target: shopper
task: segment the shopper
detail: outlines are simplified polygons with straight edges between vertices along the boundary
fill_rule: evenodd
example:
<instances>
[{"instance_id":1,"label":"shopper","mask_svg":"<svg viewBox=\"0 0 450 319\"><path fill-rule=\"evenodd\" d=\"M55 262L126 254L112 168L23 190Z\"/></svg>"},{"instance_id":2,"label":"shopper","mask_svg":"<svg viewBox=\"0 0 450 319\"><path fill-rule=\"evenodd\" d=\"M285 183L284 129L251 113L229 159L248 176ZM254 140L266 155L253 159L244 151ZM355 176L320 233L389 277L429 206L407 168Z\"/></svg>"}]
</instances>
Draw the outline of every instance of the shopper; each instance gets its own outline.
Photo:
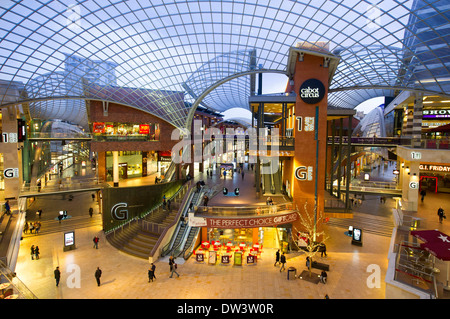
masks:
<instances>
[{"instance_id":1,"label":"shopper","mask_svg":"<svg viewBox=\"0 0 450 319\"><path fill-rule=\"evenodd\" d=\"M56 287L58 287L60 280L61 273L60 272L59 267L56 267L55 271L54 269L54 277L56 281Z\"/></svg>"},{"instance_id":2,"label":"shopper","mask_svg":"<svg viewBox=\"0 0 450 319\"><path fill-rule=\"evenodd\" d=\"M154 278L156 280L155 272L156 268L156 267L153 262L152 264L151 262L151 269L150 267L151 272L151 276L152 274L151 278L149 276L149 280L150 278L152 282ZM150 273L149 274L150 276Z\"/></svg>"},{"instance_id":3,"label":"shopper","mask_svg":"<svg viewBox=\"0 0 450 319\"><path fill-rule=\"evenodd\" d=\"M93 209L91 206L89 209L89 214L92 219L93 213Z\"/></svg>"},{"instance_id":4,"label":"shopper","mask_svg":"<svg viewBox=\"0 0 450 319\"><path fill-rule=\"evenodd\" d=\"M31 249L30 253L31 251L31 259L34 260L35 252L35 247L36 246L32 245L30 251Z\"/></svg>"},{"instance_id":5,"label":"shopper","mask_svg":"<svg viewBox=\"0 0 450 319\"><path fill-rule=\"evenodd\" d=\"M421 202L425 201L424 200L425 195L426 197L426 192L423 188L420 193L421 195Z\"/></svg>"},{"instance_id":6,"label":"shopper","mask_svg":"<svg viewBox=\"0 0 450 319\"><path fill-rule=\"evenodd\" d=\"M439 217L439 222L442 223L443 219L446 218L445 213L444 215L444 211L441 206L438 210L437 214Z\"/></svg>"},{"instance_id":7,"label":"shopper","mask_svg":"<svg viewBox=\"0 0 450 319\"><path fill-rule=\"evenodd\" d=\"M148 282L153 282L153 271L151 267L148 269Z\"/></svg>"},{"instance_id":8,"label":"shopper","mask_svg":"<svg viewBox=\"0 0 450 319\"><path fill-rule=\"evenodd\" d=\"M96 270L94 275L98 286L100 286L100 279L102 275L102 270L98 267L97 266L97 270Z\"/></svg>"},{"instance_id":9,"label":"shopper","mask_svg":"<svg viewBox=\"0 0 450 319\"><path fill-rule=\"evenodd\" d=\"M325 254L325 258L327 256L326 251L326 246L323 242L322 244L321 242L319 250L321 252L321 256L322 258Z\"/></svg>"},{"instance_id":10,"label":"shopper","mask_svg":"<svg viewBox=\"0 0 450 319\"><path fill-rule=\"evenodd\" d=\"M94 244L93 248L94 248L98 249L99 237L97 236L96 235L93 239Z\"/></svg>"},{"instance_id":11,"label":"shopper","mask_svg":"<svg viewBox=\"0 0 450 319\"><path fill-rule=\"evenodd\" d=\"M40 253L39 248L37 245L35 248L35 255L37 261L39 258Z\"/></svg>"},{"instance_id":12,"label":"shopper","mask_svg":"<svg viewBox=\"0 0 450 319\"><path fill-rule=\"evenodd\" d=\"M276 266L280 261L280 250L278 249L276 253L276 260L274 266Z\"/></svg>"},{"instance_id":13,"label":"shopper","mask_svg":"<svg viewBox=\"0 0 450 319\"><path fill-rule=\"evenodd\" d=\"M174 259L173 262L171 272L170 278L172 278L172 277L174 273L178 276L176 277L180 277L180 276L176 270L177 270L177 265Z\"/></svg>"},{"instance_id":14,"label":"shopper","mask_svg":"<svg viewBox=\"0 0 450 319\"><path fill-rule=\"evenodd\" d=\"M284 270L285 270L285 268L286 258L284 253L283 252L280 258L280 262L282 265L280 269L280 272Z\"/></svg>"},{"instance_id":15,"label":"shopper","mask_svg":"<svg viewBox=\"0 0 450 319\"><path fill-rule=\"evenodd\" d=\"M327 274L323 269L320 276L320 282L324 283L325 285L327 281Z\"/></svg>"},{"instance_id":16,"label":"shopper","mask_svg":"<svg viewBox=\"0 0 450 319\"><path fill-rule=\"evenodd\" d=\"M9 215L11 213L10 208L9 200L6 200L6 203L4 204L5 210L6 215Z\"/></svg>"},{"instance_id":17,"label":"shopper","mask_svg":"<svg viewBox=\"0 0 450 319\"><path fill-rule=\"evenodd\" d=\"M169 198L167 202L167 207L170 212L171 209L171 201Z\"/></svg>"}]
</instances>

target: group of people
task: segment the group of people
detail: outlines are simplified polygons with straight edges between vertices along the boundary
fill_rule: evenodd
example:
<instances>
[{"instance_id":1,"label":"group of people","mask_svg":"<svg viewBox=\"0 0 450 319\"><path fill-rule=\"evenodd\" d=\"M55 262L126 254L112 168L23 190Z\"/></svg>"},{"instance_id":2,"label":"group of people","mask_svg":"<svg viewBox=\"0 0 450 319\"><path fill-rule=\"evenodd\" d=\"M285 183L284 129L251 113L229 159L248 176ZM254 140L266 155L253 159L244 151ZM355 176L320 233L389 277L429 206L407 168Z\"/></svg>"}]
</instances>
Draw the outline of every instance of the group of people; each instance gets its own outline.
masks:
<instances>
[{"instance_id":1,"label":"group of people","mask_svg":"<svg viewBox=\"0 0 450 319\"><path fill-rule=\"evenodd\" d=\"M30 252L31 256L31 259L34 260L34 259L38 260L40 256L40 251L38 246L36 246L32 245L31 248Z\"/></svg>"},{"instance_id":2,"label":"group of people","mask_svg":"<svg viewBox=\"0 0 450 319\"><path fill-rule=\"evenodd\" d=\"M29 223L25 222L23 231L26 235L27 234L29 229L30 233L31 234L32 234L34 230L35 235L37 235L38 234L41 227L41 225L40 221L34 221L36 222L31 222Z\"/></svg>"}]
</instances>

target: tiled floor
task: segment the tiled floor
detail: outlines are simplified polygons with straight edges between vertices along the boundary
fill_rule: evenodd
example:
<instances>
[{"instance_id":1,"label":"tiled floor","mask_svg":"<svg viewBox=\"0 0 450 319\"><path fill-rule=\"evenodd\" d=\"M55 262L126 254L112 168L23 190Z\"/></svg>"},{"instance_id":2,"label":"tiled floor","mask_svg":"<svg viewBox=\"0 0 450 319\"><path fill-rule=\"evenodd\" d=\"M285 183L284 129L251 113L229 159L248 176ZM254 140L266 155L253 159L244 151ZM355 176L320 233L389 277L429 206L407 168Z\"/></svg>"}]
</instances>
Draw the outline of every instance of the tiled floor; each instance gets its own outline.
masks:
<instances>
[{"instance_id":1,"label":"tiled floor","mask_svg":"<svg viewBox=\"0 0 450 319\"><path fill-rule=\"evenodd\" d=\"M278 267L274 267L274 258L277 244L275 240L265 246L262 256L256 265L233 266L199 264L192 258L186 261L178 258L180 278L169 278L169 267L166 259L161 259L156 262L156 281L148 283L147 272L149 265L148 261L130 256L115 249L106 240L100 226L94 225L76 230L76 250L63 252L63 232L43 233L36 236L25 236L21 243L16 269L17 276L40 298L54 299L237 299L322 299L327 294L333 299L385 299L385 279L390 238L365 233L362 247L351 244L351 239L345 233L346 229L325 225L324 230L330 238L327 242L328 257L316 259L330 264L327 284L314 284L302 279L288 280L286 272L280 273ZM436 205L443 205L444 209L450 210L450 200L445 195L428 194L423 204L419 204L419 215L435 221ZM295 267L299 275L305 268L305 255L298 253L288 255L287 267ZM40 260L30 260L30 245L39 246L41 253ZM62 275L60 286L56 288L53 272L56 266L60 267ZM97 287L94 275L97 266L103 270L101 287ZM242 201L246 198L251 201L256 200L250 192L246 195L246 187L241 187ZM434 225L445 232L450 233L450 228L447 223ZM99 248L94 250L92 239L97 234L100 238ZM80 198L80 202L88 206L92 204L88 196L87 200ZM205 179L207 184L217 185L218 181L213 179ZM81 214L87 217L86 208L80 205ZM379 276L374 275L374 269L379 269ZM266 230L267 236L271 236L271 230ZM212 198L211 205L217 199ZM95 214L94 219L101 216Z\"/></svg>"}]
</instances>

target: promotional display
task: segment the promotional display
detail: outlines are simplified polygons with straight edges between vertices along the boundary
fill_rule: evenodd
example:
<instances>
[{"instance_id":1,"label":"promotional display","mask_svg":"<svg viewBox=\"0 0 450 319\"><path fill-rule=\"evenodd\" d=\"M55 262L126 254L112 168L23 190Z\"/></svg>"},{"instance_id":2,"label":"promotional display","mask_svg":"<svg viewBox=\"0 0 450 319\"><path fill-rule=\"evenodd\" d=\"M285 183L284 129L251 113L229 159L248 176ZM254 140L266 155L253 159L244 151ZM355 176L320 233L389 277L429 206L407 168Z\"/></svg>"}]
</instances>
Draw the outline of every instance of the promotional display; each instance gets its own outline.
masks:
<instances>
[{"instance_id":1,"label":"promotional display","mask_svg":"<svg viewBox=\"0 0 450 319\"><path fill-rule=\"evenodd\" d=\"M239 266L243 265L242 264L242 252L237 251L237 252L234 253L234 265Z\"/></svg>"},{"instance_id":2,"label":"promotional display","mask_svg":"<svg viewBox=\"0 0 450 319\"><path fill-rule=\"evenodd\" d=\"M211 251L209 252L208 263L211 264L216 264L217 258L217 253L215 251Z\"/></svg>"},{"instance_id":3,"label":"promotional display","mask_svg":"<svg viewBox=\"0 0 450 319\"><path fill-rule=\"evenodd\" d=\"M353 228L352 235L352 244L360 246L362 246L362 230L358 228Z\"/></svg>"},{"instance_id":4,"label":"promotional display","mask_svg":"<svg viewBox=\"0 0 450 319\"><path fill-rule=\"evenodd\" d=\"M256 261L257 257L252 255L248 255L247 258L247 264L256 264Z\"/></svg>"},{"instance_id":5,"label":"promotional display","mask_svg":"<svg viewBox=\"0 0 450 319\"><path fill-rule=\"evenodd\" d=\"M197 253L195 256L197 262L204 262L204 254L202 253Z\"/></svg>"},{"instance_id":6,"label":"promotional display","mask_svg":"<svg viewBox=\"0 0 450 319\"><path fill-rule=\"evenodd\" d=\"M222 254L221 259L222 264L229 264L230 262L230 255L223 255Z\"/></svg>"},{"instance_id":7,"label":"promotional display","mask_svg":"<svg viewBox=\"0 0 450 319\"><path fill-rule=\"evenodd\" d=\"M75 231L64 232L64 251L75 249Z\"/></svg>"}]
</instances>

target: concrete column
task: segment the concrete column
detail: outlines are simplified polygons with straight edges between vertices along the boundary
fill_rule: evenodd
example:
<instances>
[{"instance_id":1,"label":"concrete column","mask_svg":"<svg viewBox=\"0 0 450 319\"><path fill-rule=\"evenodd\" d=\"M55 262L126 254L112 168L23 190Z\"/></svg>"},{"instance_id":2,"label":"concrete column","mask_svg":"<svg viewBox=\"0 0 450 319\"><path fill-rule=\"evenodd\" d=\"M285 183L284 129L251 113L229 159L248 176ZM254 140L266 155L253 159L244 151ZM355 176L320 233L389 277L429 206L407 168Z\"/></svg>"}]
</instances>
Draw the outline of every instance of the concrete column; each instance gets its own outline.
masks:
<instances>
[{"instance_id":1,"label":"concrete column","mask_svg":"<svg viewBox=\"0 0 450 319\"><path fill-rule=\"evenodd\" d=\"M119 156L118 151L113 151L113 183L114 187L118 187L119 185Z\"/></svg>"},{"instance_id":2,"label":"concrete column","mask_svg":"<svg viewBox=\"0 0 450 319\"><path fill-rule=\"evenodd\" d=\"M407 211L412 212L417 212L418 207L419 191L418 182L419 184L419 162L415 162L405 161L403 168L400 169L402 188L402 208Z\"/></svg>"},{"instance_id":3,"label":"concrete column","mask_svg":"<svg viewBox=\"0 0 450 319\"><path fill-rule=\"evenodd\" d=\"M22 151L19 143L17 142L8 141L7 143L1 143L1 152L3 153L4 167L4 171L9 177L8 179L5 175L4 182L4 199L18 199L22 182ZM17 120L18 112L15 106L2 109L2 133L17 133ZM7 174L13 172L18 173L13 175Z\"/></svg>"},{"instance_id":4,"label":"concrete column","mask_svg":"<svg viewBox=\"0 0 450 319\"><path fill-rule=\"evenodd\" d=\"M421 143L422 121L423 99L423 94L416 93L416 97L414 103L413 109L412 128L411 135L413 140L412 141L412 147L415 148L419 148L421 147Z\"/></svg>"}]
</instances>

